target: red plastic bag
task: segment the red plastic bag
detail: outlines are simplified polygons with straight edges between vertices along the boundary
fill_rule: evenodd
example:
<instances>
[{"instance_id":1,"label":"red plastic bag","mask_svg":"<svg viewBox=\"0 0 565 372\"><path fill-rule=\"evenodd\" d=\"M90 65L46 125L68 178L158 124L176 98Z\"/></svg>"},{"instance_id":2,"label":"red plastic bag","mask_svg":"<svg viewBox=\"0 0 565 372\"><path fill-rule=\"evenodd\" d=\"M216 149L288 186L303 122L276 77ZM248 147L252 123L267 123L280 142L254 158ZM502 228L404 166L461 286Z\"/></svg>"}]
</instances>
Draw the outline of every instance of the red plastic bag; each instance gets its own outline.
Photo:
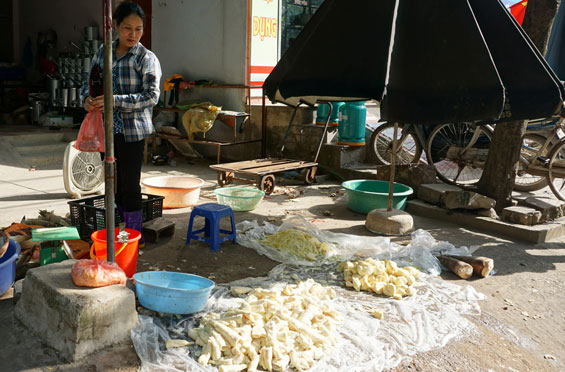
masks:
<instances>
[{"instance_id":1,"label":"red plastic bag","mask_svg":"<svg viewBox=\"0 0 565 372\"><path fill-rule=\"evenodd\" d=\"M74 147L78 150L84 152L105 152L104 133L104 126L102 116L100 110L93 110L87 114L81 125L76 142L75 141Z\"/></svg>"},{"instance_id":2,"label":"red plastic bag","mask_svg":"<svg viewBox=\"0 0 565 372\"><path fill-rule=\"evenodd\" d=\"M124 272L117 264L108 262L103 260L80 260L72 266L71 273L72 279L75 285L87 287L100 287L118 284L126 285L126 276Z\"/></svg>"}]
</instances>

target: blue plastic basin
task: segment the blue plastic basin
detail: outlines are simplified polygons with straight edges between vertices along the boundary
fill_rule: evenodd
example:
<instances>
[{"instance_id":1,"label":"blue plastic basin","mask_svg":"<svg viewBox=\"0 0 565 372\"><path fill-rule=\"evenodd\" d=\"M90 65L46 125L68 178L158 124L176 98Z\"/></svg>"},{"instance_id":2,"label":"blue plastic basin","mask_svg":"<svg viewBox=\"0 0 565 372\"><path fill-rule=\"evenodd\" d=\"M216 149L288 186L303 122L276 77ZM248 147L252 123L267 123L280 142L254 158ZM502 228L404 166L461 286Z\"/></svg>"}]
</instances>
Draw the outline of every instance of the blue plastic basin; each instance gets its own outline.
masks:
<instances>
[{"instance_id":1,"label":"blue plastic basin","mask_svg":"<svg viewBox=\"0 0 565 372\"><path fill-rule=\"evenodd\" d=\"M198 312L204 309L211 291L215 285L213 281L197 275L163 271L148 271L134 274L133 278L138 299L141 305L146 308L155 311L173 314L189 314Z\"/></svg>"},{"instance_id":2,"label":"blue plastic basin","mask_svg":"<svg viewBox=\"0 0 565 372\"><path fill-rule=\"evenodd\" d=\"M2 258L0 258L0 294L3 294L5 292L14 284L16 272L16 261L21 251L20 244L10 239L8 248L6 252Z\"/></svg>"},{"instance_id":3,"label":"blue plastic basin","mask_svg":"<svg viewBox=\"0 0 565 372\"><path fill-rule=\"evenodd\" d=\"M373 210L387 208L388 202L388 196L389 182L380 180L350 180L342 183L342 187L346 189L348 208L359 213L368 213ZM393 209L404 210L408 196L413 193L413 189L406 185L398 183L394 183L393 190Z\"/></svg>"}]
</instances>

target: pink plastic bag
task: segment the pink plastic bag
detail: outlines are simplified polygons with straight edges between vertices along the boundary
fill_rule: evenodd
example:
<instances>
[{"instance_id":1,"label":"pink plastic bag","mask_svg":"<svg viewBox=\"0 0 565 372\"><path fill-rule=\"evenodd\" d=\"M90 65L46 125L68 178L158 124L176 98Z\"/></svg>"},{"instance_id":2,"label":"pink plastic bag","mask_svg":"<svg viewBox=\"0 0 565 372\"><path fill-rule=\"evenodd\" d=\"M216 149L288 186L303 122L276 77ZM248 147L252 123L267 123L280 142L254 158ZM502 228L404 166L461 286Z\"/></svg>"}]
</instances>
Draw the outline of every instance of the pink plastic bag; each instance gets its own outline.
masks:
<instances>
[{"instance_id":1,"label":"pink plastic bag","mask_svg":"<svg viewBox=\"0 0 565 372\"><path fill-rule=\"evenodd\" d=\"M104 126L102 116L100 110L93 110L87 114L81 125L74 147L78 150L84 152L105 152L104 133Z\"/></svg>"}]
</instances>

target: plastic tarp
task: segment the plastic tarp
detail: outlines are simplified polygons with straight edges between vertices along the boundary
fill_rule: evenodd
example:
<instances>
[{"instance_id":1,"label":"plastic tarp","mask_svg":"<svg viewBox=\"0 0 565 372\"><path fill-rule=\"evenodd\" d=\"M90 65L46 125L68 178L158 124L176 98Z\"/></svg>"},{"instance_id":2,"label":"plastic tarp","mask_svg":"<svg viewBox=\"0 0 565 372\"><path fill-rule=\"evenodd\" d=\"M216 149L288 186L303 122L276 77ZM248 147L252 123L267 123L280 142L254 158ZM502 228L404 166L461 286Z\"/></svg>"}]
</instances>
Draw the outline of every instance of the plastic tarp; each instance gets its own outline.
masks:
<instances>
[{"instance_id":1,"label":"plastic tarp","mask_svg":"<svg viewBox=\"0 0 565 372\"><path fill-rule=\"evenodd\" d=\"M343 287L343 274L337 271L338 260L323 260L317 265L301 265L296 262L279 264L265 277L243 279L215 288L204 312L190 316L159 315L148 311L140 317L140 321L131 333L133 343L142 365L141 371L217 371L216 367L203 367L196 362L201 348L193 345L182 348L166 349L166 341L172 339L189 340L188 331L197 325L201 316L208 312L222 312L238 306L242 298L232 295L229 286L263 287L282 286L311 278L322 285L332 287L338 293L333 302L335 310L339 313L338 342L327 356L316 363L309 371L326 372L338 371L349 372L360 372L379 371L396 366L404 359L421 352L444 346L454 339L472 334L476 326L466 317L480 315L478 302L485 297L467 285L457 285L431 275L425 275L415 284L416 294L399 301L365 292L357 292ZM401 266L409 263L430 273L437 274L441 268L434 256L439 253L470 254L474 248L452 246L449 242L436 241L427 231L419 230L412 234L412 241L406 246L394 244L385 238L365 238L361 243L369 243L368 247L356 253L366 256L394 259ZM273 233L281 228L302 228L317 236L321 240L335 245L335 253L328 258L346 257L355 251L352 241L360 237L344 234L331 233L317 229L304 220L292 219L285 225L277 228L267 224L260 226L249 222L247 232L239 235L237 239L258 237L265 233ZM383 310L384 317L381 321L371 314L372 309ZM290 257L279 258L293 261ZM248 244L245 239L239 244Z\"/></svg>"}]
</instances>

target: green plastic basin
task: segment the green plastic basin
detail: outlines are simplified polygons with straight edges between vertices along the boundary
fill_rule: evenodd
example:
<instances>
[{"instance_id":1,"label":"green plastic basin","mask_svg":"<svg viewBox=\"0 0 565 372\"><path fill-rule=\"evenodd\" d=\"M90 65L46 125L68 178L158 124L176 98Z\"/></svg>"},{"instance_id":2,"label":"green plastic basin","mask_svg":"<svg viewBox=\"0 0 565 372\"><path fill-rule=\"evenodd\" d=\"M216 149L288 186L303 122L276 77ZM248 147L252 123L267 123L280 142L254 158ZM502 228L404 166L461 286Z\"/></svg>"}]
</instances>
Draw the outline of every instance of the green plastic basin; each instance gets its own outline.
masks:
<instances>
[{"instance_id":1,"label":"green plastic basin","mask_svg":"<svg viewBox=\"0 0 565 372\"><path fill-rule=\"evenodd\" d=\"M342 183L342 187L346 189L347 202L348 208L356 212L365 214L375 209L387 208L389 183L388 181L374 180L350 180ZM406 185L398 183L394 183L393 194L393 209L404 210L408 196L413 193L413 189Z\"/></svg>"}]
</instances>

